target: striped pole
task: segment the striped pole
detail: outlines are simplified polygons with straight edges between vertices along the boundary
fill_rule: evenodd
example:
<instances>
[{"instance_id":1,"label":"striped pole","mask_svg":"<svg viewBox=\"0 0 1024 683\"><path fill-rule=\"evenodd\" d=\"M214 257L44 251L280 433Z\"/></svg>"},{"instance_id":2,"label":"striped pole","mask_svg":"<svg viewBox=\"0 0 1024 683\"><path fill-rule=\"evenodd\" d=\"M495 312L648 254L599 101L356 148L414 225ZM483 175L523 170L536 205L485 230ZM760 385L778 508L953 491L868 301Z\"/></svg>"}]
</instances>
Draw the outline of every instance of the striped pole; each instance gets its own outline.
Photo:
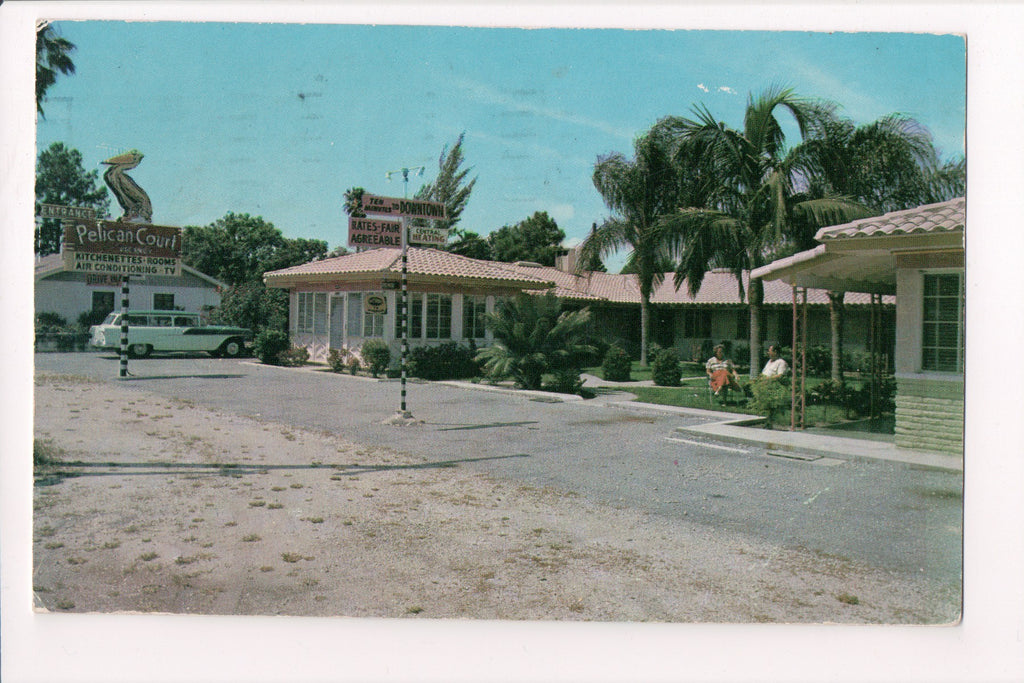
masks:
<instances>
[{"instance_id":1,"label":"striped pole","mask_svg":"<svg viewBox=\"0 0 1024 683\"><path fill-rule=\"evenodd\" d=\"M408 257L407 253L408 235L408 218L402 217L402 263L401 286L401 322L402 336L401 359L401 411L403 416L407 414L406 395L407 369L408 339L408 300L407 275Z\"/></svg>"},{"instance_id":2,"label":"striped pole","mask_svg":"<svg viewBox=\"0 0 1024 683\"><path fill-rule=\"evenodd\" d=\"M120 363L119 378L123 379L128 376L128 334L129 328L128 321L129 299L129 275L124 275L122 280L121 297L120 349Z\"/></svg>"}]
</instances>

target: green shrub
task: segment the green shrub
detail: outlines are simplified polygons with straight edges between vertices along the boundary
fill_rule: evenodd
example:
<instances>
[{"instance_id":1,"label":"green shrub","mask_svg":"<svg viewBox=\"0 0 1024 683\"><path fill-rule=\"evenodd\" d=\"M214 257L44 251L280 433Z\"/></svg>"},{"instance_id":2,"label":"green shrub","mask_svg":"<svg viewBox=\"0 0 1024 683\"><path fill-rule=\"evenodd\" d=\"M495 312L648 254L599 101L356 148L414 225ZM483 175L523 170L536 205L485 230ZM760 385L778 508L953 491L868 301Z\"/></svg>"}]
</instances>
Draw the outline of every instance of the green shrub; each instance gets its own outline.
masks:
<instances>
[{"instance_id":1,"label":"green shrub","mask_svg":"<svg viewBox=\"0 0 1024 683\"><path fill-rule=\"evenodd\" d=\"M361 349L361 354L368 365L371 373L375 378L386 370L390 363L391 357L391 353L387 343L380 339L372 339L365 341Z\"/></svg>"},{"instance_id":2,"label":"green shrub","mask_svg":"<svg viewBox=\"0 0 1024 683\"><path fill-rule=\"evenodd\" d=\"M60 315L54 312L41 312L36 315L35 328L37 333L54 332L59 332L64 331L67 326L67 320Z\"/></svg>"},{"instance_id":3,"label":"green shrub","mask_svg":"<svg viewBox=\"0 0 1024 683\"><path fill-rule=\"evenodd\" d=\"M296 367L305 364L309 359L309 351L304 347L293 346L279 354L278 361L280 365L291 367Z\"/></svg>"},{"instance_id":4,"label":"green shrub","mask_svg":"<svg viewBox=\"0 0 1024 683\"><path fill-rule=\"evenodd\" d=\"M580 394L583 387L583 383L579 371L571 368L563 368L553 372L551 381L545 388L549 391L567 394Z\"/></svg>"},{"instance_id":5,"label":"green shrub","mask_svg":"<svg viewBox=\"0 0 1024 683\"><path fill-rule=\"evenodd\" d=\"M760 376L744 387L749 387L752 397L748 407L758 414L763 414L766 418L766 426L770 429L773 425L778 413L791 400L791 389L781 379Z\"/></svg>"},{"instance_id":6,"label":"green shrub","mask_svg":"<svg viewBox=\"0 0 1024 683\"><path fill-rule=\"evenodd\" d=\"M353 354L349 359L346 365L351 375L356 375L361 368L362 367L362 363L359 357Z\"/></svg>"},{"instance_id":7,"label":"green shrub","mask_svg":"<svg viewBox=\"0 0 1024 683\"><path fill-rule=\"evenodd\" d=\"M77 322L78 327L84 331L88 331L91 326L101 324L109 313L104 312L101 310L90 310L78 315Z\"/></svg>"},{"instance_id":8,"label":"green shrub","mask_svg":"<svg viewBox=\"0 0 1024 683\"><path fill-rule=\"evenodd\" d=\"M291 343L287 333L278 329L266 328L255 337L254 346L254 354L263 364L276 365L280 364L280 356L291 348Z\"/></svg>"},{"instance_id":9,"label":"green shrub","mask_svg":"<svg viewBox=\"0 0 1024 683\"><path fill-rule=\"evenodd\" d=\"M843 405L847 402L848 394L849 393L845 385L841 382L830 379L819 384L808 391L807 396L809 403L823 405Z\"/></svg>"},{"instance_id":10,"label":"green shrub","mask_svg":"<svg viewBox=\"0 0 1024 683\"><path fill-rule=\"evenodd\" d=\"M463 346L454 342L450 342L437 346L419 346L412 349L409 353L407 370L410 376L428 380L466 379L478 376L480 372L479 366L474 359L476 355L475 345Z\"/></svg>"},{"instance_id":11,"label":"green shrub","mask_svg":"<svg viewBox=\"0 0 1024 683\"><path fill-rule=\"evenodd\" d=\"M655 385L662 386L679 386L681 382L681 371L678 353L673 348L668 348L657 351L652 364L652 378Z\"/></svg>"},{"instance_id":12,"label":"green shrub","mask_svg":"<svg viewBox=\"0 0 1024 683\"><path fill-rule=\"evenodd\" d=\"M602 373L605 380L619 382L630 381L631 377L631 359L625 350L617 344L613 344L609 348L603 360L602 367Z\"/></svg>"},{"instance_id":13,"label":"green shrub","mask_svg":"<svg viewBox=\"0 0 1024 683\"><path fill-rule=\"evenodd\" d=\"M339 373L344 372L350 353L347 348L338 349L334 348L331 348L328 353L327 362L332 372Z\"/></svg>"}]
</instances>

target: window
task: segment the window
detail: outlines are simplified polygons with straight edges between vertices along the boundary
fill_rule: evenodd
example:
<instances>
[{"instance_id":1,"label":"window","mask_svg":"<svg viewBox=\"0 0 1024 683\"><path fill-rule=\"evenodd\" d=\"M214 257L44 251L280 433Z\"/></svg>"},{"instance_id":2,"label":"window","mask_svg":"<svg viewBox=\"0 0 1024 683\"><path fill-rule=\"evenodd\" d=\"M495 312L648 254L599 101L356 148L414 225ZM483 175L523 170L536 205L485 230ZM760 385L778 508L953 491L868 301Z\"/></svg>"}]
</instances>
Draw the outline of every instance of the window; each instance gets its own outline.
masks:
<instances>
[{"instance_id":1,"label":"window","mask_svg":"<svg viewBox=\"0 0 1024 683\"><path fill-rule=\"evenodd\" d=\"M409 302L410 327L409 334L409 339L421 339L423 335L423 294L411 294Z\"/></svg>"},{"instance_id":2,"label":"window","mask_svg":"<svg viewBox=\"0 0 1024 683\"><path fill-rule=\"evenodd\" d=\"M923 304L922 369L926 371L949 372L963 372L964 360L964 304L963 277L962 273L925 273L923 281Z\"/></svg>"},{"instance_id":3,"label":"window","mask_svg":"<svg viewBox=\"0 0 1024 683\"><path fill-rule=\"evenodd\" d=\"M92 294L92 312L98 315L110 313L114 308L115 293L111 291L94 291Z\"/></svg>"},{"instance_id":4,"label":"window","mask_svg":"<svg viewBox=\"0 0 1024 683\"><path fill-rule=\"evenodd\" d=\"M687 309L684 313L684 337L692 339L701 338L709 338L711 335L711 314L710 310L704 309Z\"/></svg>"},{"instance_id":5,"label":"window","mask_svg":"<svg viewBox=\"0 0 1024 683\"><path fill-rule=\"evenodd\" d=\"M736 312L736 328L737 330L735 339L749 339L750 334L749 330L750 326L750 311L745 309L741 309Z\"/></svg>"},{"instance_id":6,"label":"window","mask_svg":"<svg viewBox=\"0 0 1024 683\"><path fill-rule=\"evenodd\" d=\"M449 339L451 334L452 296L443 294L427 294L426 299L426 339Z\"/></svg>"},{"instance_id":7,"label":"window","mask_svg":"<svg viewBox=\"0 0 1024 683\"><path fill-rule=\"evenodd\" d=\"M322 335L326 333L327 321L327 293L315 293L313 299L313 334Z\"/></svg>"},{"instance_id":8,"label":"window","mask_svg":"<svg viewBox=\"0 0 1024 683\"><path fill-rule=\"evenodd\" d=\"M466 339L481 339L485 337L485 332L484 315L486 311L486 297L465 295L463 298L463 326L462 337Z\"/></svg>"},{"instance_id":9,"label":"window","mask_svg":"<svg viewBox=\"0 0 1024 683\"><path fill-rule=\"evenodd\" d=\"M363 337L382 337L384 333L384 322L385 314L365 311L363 323Z\"/></svg>"},{"instance_id":10,"label":"window","mask_svg":"<svg viewBox=\"0 0 1024 683\"><path fill-rule=\"evenodd\" d=\"M174 310L175 306L174 301L174 293L157 293L153 295L153 308L157 310Z\"/></svg>"},{"instance_id":11,"label":"window","mask_svg":"<svg viewBox=\"0 0 1024 683\"><path fill-rule=\"evenodd\" d=\"M348 293L347 323L347 333L349 337L358 337L362 336L362 329L361 329L363 310L362 305L362 293Z\"/></svg>"},{"instance_id":12,"label":"window","mask_svg":"<svg viewBox=\"0 0 1024 683\"><path fill-rule=\"evenodd\" d=\"M384 332L384 323L385 313L373 313L365 311L364 307L365 293L354 292L348 294L347 323L347 333L349 337L382 337ZM326 296L325 294L324 309L326 316Z\"/></svg>"},{"instance_id":13,"label":"window","mask_svg":"<svg viewBox=\"0 0 1024 683\"><path fill-rule=\"evenodd\" d=\"M309 333L313 331L314 295L312 292L299 292L297 298L296 333Z\"/></svg>"}]
</instances>

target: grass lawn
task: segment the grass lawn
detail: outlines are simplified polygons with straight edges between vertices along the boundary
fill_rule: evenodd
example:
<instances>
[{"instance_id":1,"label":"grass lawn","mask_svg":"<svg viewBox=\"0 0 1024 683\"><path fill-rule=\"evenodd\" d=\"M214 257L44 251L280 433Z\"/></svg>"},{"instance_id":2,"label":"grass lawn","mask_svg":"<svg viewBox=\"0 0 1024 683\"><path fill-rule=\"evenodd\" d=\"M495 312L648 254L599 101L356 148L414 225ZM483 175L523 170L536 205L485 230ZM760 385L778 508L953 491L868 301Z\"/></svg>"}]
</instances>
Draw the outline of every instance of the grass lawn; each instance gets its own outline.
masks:
<instances>
[{"instance_id":1,"label":"grass lawn","mask_svg":"<svg viewBox=\"0 0 1024 683\"><path fill-rule=\"evenodd\" d=\"M745 400L736 397L730 400L730 405L723 405L717 397L710 401L705 378L695 380L684 381L680 387L630 387L629 392L635 394L638 402L713 410L741 414L758 415L753 410L747 407ZM845 409L837 406L807 405L805 409L805 426L811 427L828 425L847 422ZM777 426L788 425L790 421L790 411L788 405L778 414L775 421ZM807 390L829 379L809 376L806 381ZM851 388L859 388L864 382L856 380L846 380ZM741 383L746 384L748 380L741 376Z\"/></svg>"},{"instance_id":2,"label":"grass lawn","mask_svg":"<svg viewBox=\"0 0 1024 683\"><path fill-rule=\"evenodd\" d=\"M642 367L637 359L631 363L630 381L644 381L652 379L650 362L647 367ZM703 376L705 372L703 365L697 363L687 362L681 362L682 377ZM601 366L593 366L595 367L584 368L581 372L595 376L600 378L604 378L604 373Z\"/></svg>"}]
</instances>

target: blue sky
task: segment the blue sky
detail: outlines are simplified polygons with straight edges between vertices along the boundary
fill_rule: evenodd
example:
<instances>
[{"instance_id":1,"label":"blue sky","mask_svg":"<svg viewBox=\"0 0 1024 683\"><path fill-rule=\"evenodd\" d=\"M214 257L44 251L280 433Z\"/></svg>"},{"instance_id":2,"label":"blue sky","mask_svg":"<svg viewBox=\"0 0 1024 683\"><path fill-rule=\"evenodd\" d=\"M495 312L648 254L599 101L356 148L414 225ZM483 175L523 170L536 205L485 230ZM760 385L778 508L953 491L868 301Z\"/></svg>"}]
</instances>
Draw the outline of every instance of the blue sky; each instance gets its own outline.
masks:
<instances>
[{"instance_id":1,"label":"blue sky","mask_svg":"<svg viewBox=\"0 0 1024 683\"><path fill-rule=\"evenodd\" d=\"M82 152L87 170L119 151L137 147L147 157L131 174L152 198L154 224L206 225L230 211L263 216L289 236L325 239L332 248L346 243L347 221L341 207L343 190L359 185L376 194L402 196L401 179L385 181L385 172L424 164L426 176L409 180L409 194L435 175L442 150L464 132L465 164L478 179L460 226L483 234L547 210L573 243L609 214L590 179L596 157L612 152L631 154L632 141L664 115L687 115L702 102L720 119L739 128L747 97L777 83L839 104L842 113L860 125L897 111L914 117L931 130L944 157L965 153L965 43L958 35L590 29L521 29L391 26L90 21L57 21L58 31L75 44L76 75L59 79L45 102L46 117L37 121L37 151L58 140Z\"/></svg>"}]
</instances>

